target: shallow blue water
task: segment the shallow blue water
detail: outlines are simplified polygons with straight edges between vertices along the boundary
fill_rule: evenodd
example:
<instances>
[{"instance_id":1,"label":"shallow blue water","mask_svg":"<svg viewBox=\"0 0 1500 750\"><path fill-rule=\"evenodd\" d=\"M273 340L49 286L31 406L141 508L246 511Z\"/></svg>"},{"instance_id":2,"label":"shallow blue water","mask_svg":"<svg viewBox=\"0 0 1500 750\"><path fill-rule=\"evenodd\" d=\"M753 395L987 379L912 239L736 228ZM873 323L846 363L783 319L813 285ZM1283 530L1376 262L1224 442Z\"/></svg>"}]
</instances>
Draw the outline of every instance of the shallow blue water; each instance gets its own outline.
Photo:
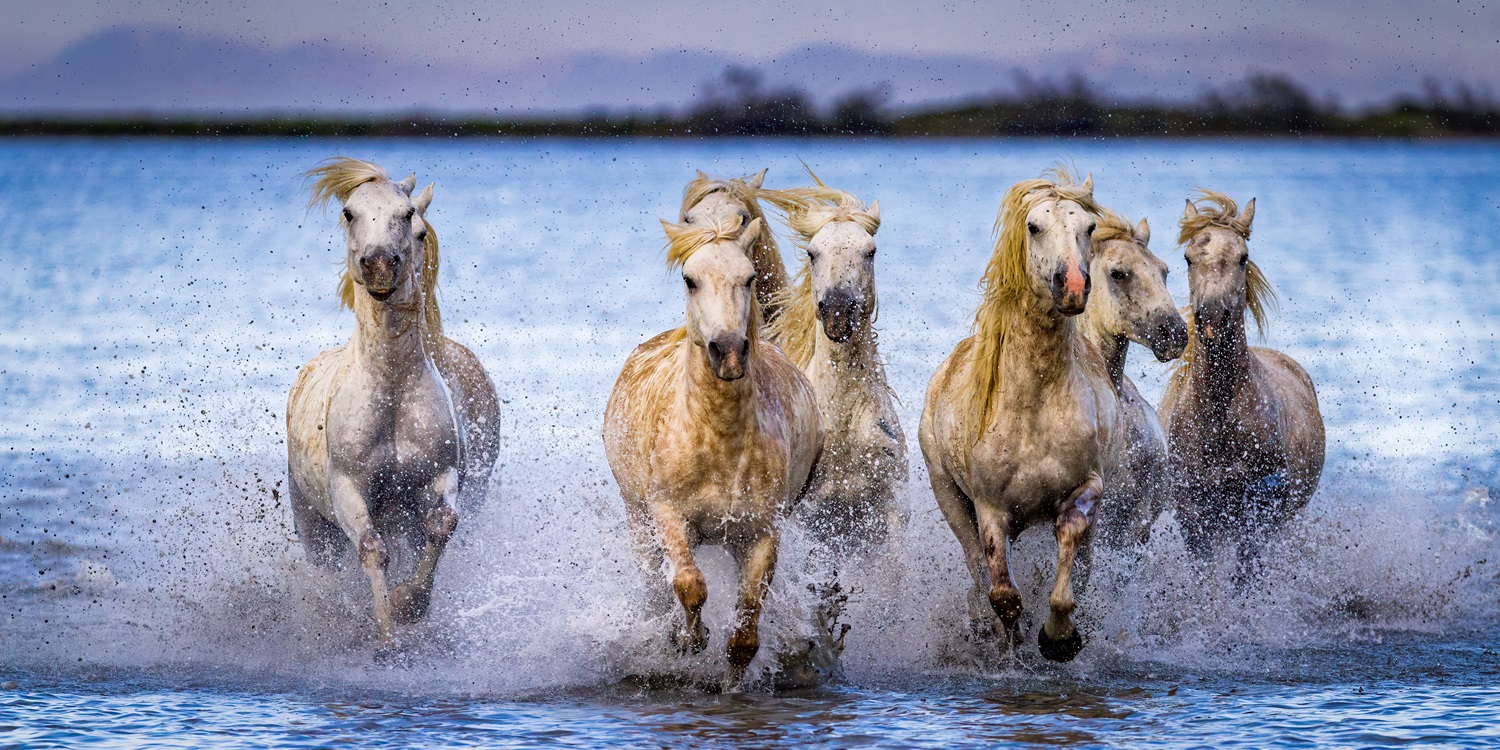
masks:
<instances>
[{"instance_id":1,"label":"shallow blue water","mask_svg":"<svg viewBox=\"0 0 1500 750\"><path fill-rule=\"evenodd\" d=\"M0 745L111 743L388 746L481 744L955 746L1004 742L1245 746L1495 744L1500 623L1496 584L1500 329L1500 264L1490 228L1500 224L1500 149L1489 145L1253 142L735 142L58 140L1 144L0 306L0 669ZM1258 201L1251 251L1279 293L1282 306L1266 341L1302 361L1317 383L1329 431L1329 458L1320 493L1246 586L1185 556L1168 516L1145 549L1100 555L1079 611L1090 645L1073 664L976 652L963 637L965 574L919 467L913 466L904 531L888 550L851 564L845 680L819 690L714 692L640 688L632 675L714 672L721 664L669 654L658 623L644 619L619 502L598 438L604 400L627 351L681 317L680 285L663 268L656 217L674 217L679 191L695 169L738 176L770 166L770 186L795 182L799 157L866 200L880 199L881 346L911 436L928 374L966 330L1000 192L1063 157L1096 174L1098 199L1134 217L1148 216L1178 300L1186 299L1185 266L1171 241L1184 196L1198 183ZM390 667L372 663L367 609L356 580L308 568L294 542L278 483L284 481L283 400L297 367L353 328L331 297L342 245L329 215L305 212L298 173L334 152L364 157L439 183L430 216L444 243L443 302L449 334L475 348L505 398L505 449L488 505L461 523L428 621L412 630L409 659ZM802 540L790 532L766 618L767 653L806 634ZM1018 583L1035 609L1051 576L1050 539L1028 533L1016 549ZM728 615L729 564L709 552L710 622L719 640ZM1160 394L1165 368L1137 355L1128 370L1152 400Z\"/></svg>"}]
</instances>

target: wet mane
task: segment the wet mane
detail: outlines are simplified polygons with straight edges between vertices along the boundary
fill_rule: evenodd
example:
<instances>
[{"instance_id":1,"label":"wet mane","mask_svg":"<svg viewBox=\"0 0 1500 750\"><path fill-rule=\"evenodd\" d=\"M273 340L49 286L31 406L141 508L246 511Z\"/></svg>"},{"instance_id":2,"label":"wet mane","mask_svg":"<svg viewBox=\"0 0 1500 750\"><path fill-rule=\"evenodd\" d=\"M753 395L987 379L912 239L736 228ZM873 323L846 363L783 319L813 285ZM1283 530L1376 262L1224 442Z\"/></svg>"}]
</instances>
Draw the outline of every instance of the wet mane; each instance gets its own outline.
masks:
<instances>
[{"instance_id":1,"label":"wet mane","mask_svg":"<svg viewBox=\"0 0 1500 750\"><path fill-rule=\"evenodd\" d=\"M303 174L305 178L311 180L308 208L325 207L334 200L344 204L358 187L371 182L386 182L394 189L400 189L379 164L337 155L325 160L317 167ZM421 275L421 286L428 347L434 353L444 344L441 316L436 293L439 270L439 245L435 230L425 217L419 216L428 229L424 243L424 263ZM338 293L342 307L353 309L355 298L355 283L347 265L339 281ZM341 226L345 223L341 215L339 222Z\"/></svg>"},{"instance_id":2,"label":"wet mane","mask_svg":"<svg viewBox=\"0 0 1500 750\"><path fill-rule=\"evenodd\" d=\"M762 197L785 214L784 222L796 235L794 243L802 252L803 263L790 285L778 292L775 298L781 311L780 315L766 327L766 333L799 368L806 368L814 352L816 332L816 302L812 287L811 262L807 252L809 243L827 224L838 221L853 222L873 237L879 229L879 219L868 212L868 207L851 193L826 186L809 167L808 172L817 187L759 191ZM878 298L873 300L872 323L878 316ZM870 334L872 339L876 336L872 328Z\"/></svg>"},{"instance_id":3,"label":"wet mane","mask_svg":"<svg viewBox=\"0 0 1500 750\"><path fill-rule=\"evenodd\" d=\"M688 211L712 193L723 191L744 205L749 216L747 223L757 218L762 220L760 235L751 249L750 256L758 278L784 274L784 269L779 249L776 244L770 223L766 218L758 200L760 192L741 179L725 179L708 176L701 172L685 186L678 222L684 222Z\"/></svg>"},{"instance_id":4,"label":"wet mane","mask_svg":"<svg viewBox=\"0 0 1500 750\"><path fill-rule=\"evenodd\" d=\"M737 242L743 229L720 220L713 227L675 224L660 220L667 238L666 251L668 270L679 270L699 249L721 241ZM759 336L762 323L762 311L757 296L752 293L750 324L748 334L752 341ZM686 335L685 327L673 332L673 341L679 340Z\"/></svg>"},{"instance_id":5,"label":"wet mane","mask_svg":"<svg viewBox=\"0 0 1500 750\"><path fill-rule=\"evenodd\" d=\"M1199 214L1193 217L1184 216L1180 223L1179 245L1186 245L1194 236L1212 226L1230 229L1246 240L1250 238L1250 227L1239 214L1237 203L1226 194L1198 187L1198 199L1193 203ZM1269 282L1253 259L1246 264L1245 314L1253 319L1259 336L1264 337L1271 315L1278 308L1278 300ZM1188 306L1183 313L1189 332L1189 341L1174 371L1189 366L1199 344L1192 309Z\"/></svg>"},{"instance_id":6,"label":"wet mane","mask_svg":"<svg viewBox=\"0 0 1500 750\"><path fill-rule=\"evenodd\" d=\"M1000 370L1010 325L1022 316L1032 292L1027 274L1027 242L1026 217L1033 208L1048 200L1077 202L1085 211L1098 215L1101 208L1067 168L1060 166L1043 173L1041 178L1023 181L1012 186L1004 195L995 225L997 241L980 286L983 299L975 315L973 341L968 367L961 373L957 391L967 397L964 428L967 446L977 443L993 409L995 396L1001 387ZM1075 330L1071 335L1075 346L1082 346L1082 336Z\"/></svg>"}]
</instances>

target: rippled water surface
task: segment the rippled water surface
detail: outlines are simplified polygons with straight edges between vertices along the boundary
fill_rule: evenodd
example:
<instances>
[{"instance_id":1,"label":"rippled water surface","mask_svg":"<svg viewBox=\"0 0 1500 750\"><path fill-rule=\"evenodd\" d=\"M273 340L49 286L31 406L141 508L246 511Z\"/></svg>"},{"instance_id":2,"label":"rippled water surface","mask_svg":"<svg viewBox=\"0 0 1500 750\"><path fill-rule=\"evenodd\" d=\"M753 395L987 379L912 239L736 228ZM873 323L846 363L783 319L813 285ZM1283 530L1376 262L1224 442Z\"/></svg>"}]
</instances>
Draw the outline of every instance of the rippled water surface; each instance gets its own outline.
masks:
<instances>
[{"instance_id":1,"label":"rippled water surface","mask_svg":"<svg viewBox=\"0 0 1500 750\"><path fill-rule=\"evenodd\" d=\"M29 140L0 143L0 305L0 745L111 743L324 746L496 745L955 746L1004 743L1271 746L1400 744L1490 746L1500 742L1497 449L1500 444L1500 253L1500 149L1487 145L1248 142L744 142ZM1185 555L1172 517L1162 517L1144 549L1099 552L1078 612L1089 646L1072 664L1049 664L1028 644L1013 656L977 649L964 638L966 574L916 458L915 429L927 376L967 329L1001 191L1063 157L1094 173L1102 202L1151 223L1177 299L1186 300L1185 264L1172 242L1183 199L1199 183L1258 201L1251 251L1282 299L1266 343L1298 358L1317 382L1330 442L1322 488L1299 520L1265 552L1260 576L1236 583L1225 560L1200 562ZM880 199L881 344L914 458L902 532L885 548L843 566L851 594L843 679L821 688L774 690L773 655L807 638L807 540L789 528L748 688L717 691L734 574L725 554L705 551L715 645L698 658L667 649L664 623L647 619L599 434L605 397L629 348L680 320L681 284L664 270L658 217L671 218L693 169L737 176L770 166L769 186L795 182L799 157L866 200ZM343 249L332 215L305 211L299 173L335 152L367 158L438 184L430 218L443 240L442 298L448 332L480 354L504 399L505 447L487 505L464 518L442 566L431 616L408 632L405 656L377 664L361 578L308 566L285 508L284 401L297 367L353 330L331 295ZM1043 608L1054 556L1049 535L1035 530L1019 540L1012 564L1030 610ZM1159 398L1166 369L1137 352L1127 370L1151 399ZM662 688L664 675L692 675L694 687Z\"/></svg>"}]
</instances>

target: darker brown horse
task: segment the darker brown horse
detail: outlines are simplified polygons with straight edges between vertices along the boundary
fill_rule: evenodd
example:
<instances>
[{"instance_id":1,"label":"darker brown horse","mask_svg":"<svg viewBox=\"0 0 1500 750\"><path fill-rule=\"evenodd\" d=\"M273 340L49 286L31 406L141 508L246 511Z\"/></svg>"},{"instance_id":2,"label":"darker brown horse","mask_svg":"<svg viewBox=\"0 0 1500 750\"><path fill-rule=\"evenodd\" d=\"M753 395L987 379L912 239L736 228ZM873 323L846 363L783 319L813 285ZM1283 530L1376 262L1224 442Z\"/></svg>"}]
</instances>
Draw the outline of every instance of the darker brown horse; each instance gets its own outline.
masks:
<instances>
[{"instance_id":1,"label":"darker brown horse","mask_svg":"<svg viewBox=\"0 0 1500 750\"><path fill-rule=\"evenodd\" d=\"M1181 366L1173 373L1160 408L1168 438L1177 515L1190 547L1203 554L1221 542L1232 540L1243 563L1253 557L1260 539L1304 508L1317 486L1324 461L1325 434L1314 385L1305 370L1286 353L1247 345L1246 315L1261 326L1274 296L1258 267L1249 258L1247 242L1254 214L1253 198L1241 213L1228 195L1204 190L1199 204L1188 201L1178 241L1185 246L1191 294L1191 338Z\"/></svg>"}]
</instances>

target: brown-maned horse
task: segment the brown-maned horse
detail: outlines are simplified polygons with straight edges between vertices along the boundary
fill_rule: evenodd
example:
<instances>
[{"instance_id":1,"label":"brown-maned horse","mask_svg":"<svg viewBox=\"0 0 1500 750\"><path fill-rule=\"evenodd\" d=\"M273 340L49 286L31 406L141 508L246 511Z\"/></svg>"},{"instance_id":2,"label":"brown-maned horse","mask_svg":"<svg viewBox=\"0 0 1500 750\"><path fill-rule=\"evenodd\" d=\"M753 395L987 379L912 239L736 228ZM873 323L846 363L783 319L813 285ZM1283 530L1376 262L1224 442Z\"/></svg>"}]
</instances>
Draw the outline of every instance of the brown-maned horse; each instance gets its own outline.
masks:
<instances>
[{"instance_id":1,"label":"brown-maned horse","mask_svg":"<svg viewBox=\"0 0 1500 750\"><path fill-rule=\"evenodd\" d=\"M1202 553L1224 539L1232 539L1242 562L1253 556L1263 534L1285 522L1308 503L1319 482L1325 454L1324 427L1313 382L1299 363L1279 351L1247 345L1246 315L1262 330L1275 295L1247 250L1255 208L1253 197L1241 212L1234 201L1222 193L1202 189L1199 202L1187 201L1179 238L1189 266L1191 338L1181 364L1172 375L1160 407L1169 442L1177 518L1191 547Z\"/></svg>"}]
</instances>

